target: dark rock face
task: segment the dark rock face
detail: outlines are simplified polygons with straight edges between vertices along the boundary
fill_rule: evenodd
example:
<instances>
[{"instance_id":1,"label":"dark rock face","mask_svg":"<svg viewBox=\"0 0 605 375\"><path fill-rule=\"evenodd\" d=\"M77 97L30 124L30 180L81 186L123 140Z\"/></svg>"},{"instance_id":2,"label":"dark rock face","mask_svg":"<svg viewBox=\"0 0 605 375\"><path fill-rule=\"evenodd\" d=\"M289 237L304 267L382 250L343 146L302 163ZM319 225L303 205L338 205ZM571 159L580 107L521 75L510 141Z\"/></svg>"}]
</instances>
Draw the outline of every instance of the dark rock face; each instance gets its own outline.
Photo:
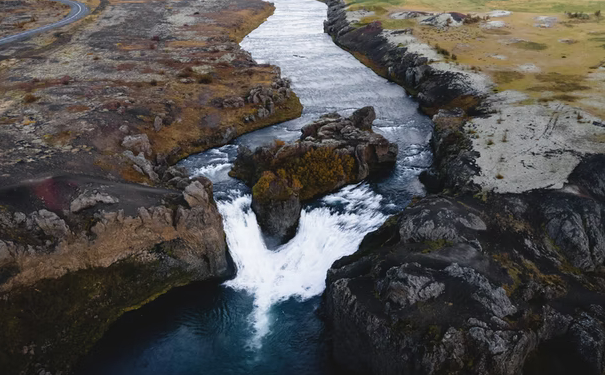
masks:
<instances>
[{"instance_id":1,"label":"dark rock face","mask_svg":"<svg viewBox=\"0 0 605 375\"><path fill-rule=\"evenodd\" d=\"M253 208L256 213L263 231L283 241L289 239L297 227L301 208L300 202L331 192L349 183L359 182L373 173L389 170L395 163L398 151L396 144L391 143L382 136L371 132L371 125L376 116L373 107L366 107L357 111L349 118L343 118L337 114L326 115L316 122L306 125L301 129L302 135L298 142L285 144L278 142L272 145L257 148L254 152L245 147L240 147L231 175L241 179L253 188Z\"/></svg>"},{"instance_id":2,"label":"dark rock face","mask_svg":"<svg viewBox=\"0 0 605 375\"><path fill-rule=\"evenodd\" d=\"M270 200L262 203L258 200L253 200L252 207L256 215L259 224L266 234L276 238L281 244L292 238L296 233L302 208L300 200L297 195L291 195L287 200Z\"/></svg>"},{"instance_id":3,"label":"dark rock face","mask_svg":"<svg viewBox=\"0 0 605 375\"><path fill-rule=\"evenodd\" d=\"M537 192L529 195L491 196L485 202L469 197L427 197L387 221L380 229L366 237L355 254L338 260L328 272L327 289L324 295L328 324L333 334L333 353L337 362L354 373L367 374L540 374L543 368L535 365L543 358L562 360L561 368L582 368L584 373L601 374L604 369L605 321L602 307L605 302L605 276L602 271L582 273L571 265L577 255L557 247L541 224L545 221L539 207L552 204L555 193ZM564 342L563 355L553 350L552 342ZM597 229L603 233L603 223Z\"/></svg>"}]
</instances>

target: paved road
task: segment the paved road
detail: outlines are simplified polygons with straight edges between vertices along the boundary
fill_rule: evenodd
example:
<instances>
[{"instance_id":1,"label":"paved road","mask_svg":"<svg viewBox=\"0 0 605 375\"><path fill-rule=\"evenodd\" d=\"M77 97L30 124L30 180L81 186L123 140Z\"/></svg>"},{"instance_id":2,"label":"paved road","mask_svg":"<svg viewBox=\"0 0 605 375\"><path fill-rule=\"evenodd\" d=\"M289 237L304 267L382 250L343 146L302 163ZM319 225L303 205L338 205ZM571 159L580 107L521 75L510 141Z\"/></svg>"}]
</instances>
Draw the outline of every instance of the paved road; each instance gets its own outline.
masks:
<instances>
[{"instance_id":1,"label":"paved road","mask_svg":"<svg viewBox=\"0 0 605 375\"><path fill-rule=\"evenodd\" d=\"M54 0L70 6L71 10L68 16L60 21L52 24L46 25L36 29L31 30L18 34L2 38L0 38L0 46L16 41L26 39L34 35L72 23L86 16L90 12L89 8L85 5L76 1L68 0Z\"/></svg>"}]
</instances>

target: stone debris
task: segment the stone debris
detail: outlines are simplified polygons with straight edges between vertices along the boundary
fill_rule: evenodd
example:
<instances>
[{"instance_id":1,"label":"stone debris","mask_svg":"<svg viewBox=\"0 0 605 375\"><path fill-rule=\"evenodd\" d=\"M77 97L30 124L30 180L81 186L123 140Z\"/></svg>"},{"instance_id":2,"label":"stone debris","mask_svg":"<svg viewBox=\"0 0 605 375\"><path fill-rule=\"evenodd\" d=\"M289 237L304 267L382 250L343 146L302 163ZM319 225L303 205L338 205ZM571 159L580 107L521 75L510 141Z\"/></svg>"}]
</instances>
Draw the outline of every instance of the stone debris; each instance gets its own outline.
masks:
<instances>
[{"instance_id":1,"label":"stone debris","mask_svg":"<svg viewBox=\"0 0 605 375\"><path fill-rule=\"evenodd\" d=\"M70 207L71 213L77 213L85 209L93 207L99 203L110 204L120 203L118 199L109 195L105 193L93 192L86 192L81 194L75 199L71 202Z\"/></svg>"},{"instance_id":2,"label":"stone debris","mask_svg":"<svg viewBox=\"0 0 605 375\"><path fill-rule=\"evenodd\" d=\"M533 19L537 22L533 25L536 27L543 28L551 28L555 26L558 22L558 18L553 16L538 16Z\"/></svg>"},{"instance_id":3,"label":"stone debris","mask_svg":"<svg viewBox=\"0 0 605 375\"><path fill-rule=\"evenodd\" d=\"M163 127L163 120L161 117L157 116L156 116L154 120L154 129L156 132L160 131Z\"/></svg>"},{"instance_id":4,"label":"stone debris","mask_svg":"<svg viewBox=\"0 0 605 375\"><path fill-rule=\"evenodd\" d=\"M43 209L33 214L32 217L37 226L47 235L58 239L62 239L66 237L71 233L69 228L63 219L53 212Z\"/></svg>"},{"instance_id":5,"label":"stone debris","mask_svg":"<svg viewBox=\"0 0 605 375\"><path fill-rule=\"evenodd\" d=\"M122 146L134 152L138 153L142 153L148 156L150 156L152 152L151 147L148 136L145 134L139 134L135 135L131 135L124 137L122 142Z\"/></svg>"},{"instance_id":6,"label":"stone debris","mask_svg":"<svg viewBox=\"0 0 605 375\"><path fill-rule=\"evenodd\" d=\"M132 152L128 150L129 151L124 151L123 155L127 157L127 158L134 163L133 168L143 175L147 175L151 180L153 182L159 182L159 178L158 174L154 170L153 165L150 161L146 159L143 153L139 153L136 157Z\"/></svg>"},{"instance_id":7,"label":"stone debris","mask_svg":"<svg viewBox=\"0 0 605 375\"><path fill-rule=\"evenodd\" d=\"M513 12L504 10L495 10L487 13L487 16L491 17L489 18L494 18L505 17L509 16L513 14Z\"/></svg>"}]
</instances>

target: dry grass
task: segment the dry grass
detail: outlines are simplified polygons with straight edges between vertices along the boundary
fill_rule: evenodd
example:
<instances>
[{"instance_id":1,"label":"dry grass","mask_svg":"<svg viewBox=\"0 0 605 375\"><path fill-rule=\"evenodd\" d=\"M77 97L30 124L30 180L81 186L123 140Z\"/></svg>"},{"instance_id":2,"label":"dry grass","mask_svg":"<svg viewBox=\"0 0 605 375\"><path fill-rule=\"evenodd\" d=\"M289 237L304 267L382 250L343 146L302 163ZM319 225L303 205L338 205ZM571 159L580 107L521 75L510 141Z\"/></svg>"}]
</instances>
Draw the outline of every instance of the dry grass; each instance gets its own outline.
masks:
<instances>
[{"instance_id":1,"label":"dry grass","mask_svg":"<svg viewBox=\"0 0 605 375\"><path fill-rule=\"evenodd\" d=\"M605 9L605 2L572 0L563 4L547 0L541 0L529 2L518 0L498 1L476 0L401 0L382 1L363 0L350 2L350 10L365 9L377 13L363 19L360 25L378 20L387 28L412 28L414 37L432 46L439 45L441 50L456 55L456 61L464 66L475 67L491 75L497 85L497 91L516 90L529 94L531 103L538 101L561 100L576 105L598 117L605 118L605 85L599 77L589 78L590 74L603 65L603 51L605 31L605 22L593 15L600 5ZM495 9L514 10L513 15L497 19L506 22L506 27L501 29L482 29L481 22L442 30L418 24L416 20L394 20L388 17L392 13L409 9L434 12L453 11L468 13L485 12ZM551 28L536 27L535 16L555 16L559 22ZM589 20L569 19L563 11L591 13ZM544 81L543 75L558 74L559 78ZM565 39L572 39L573 43L558 42ZM502 60L493 56L506 56ZM531 67L526 69L521 66Z\"/></svg>"},{"instance_id":2,"label":"dry grass","mask_svg":"<svg viewBox=\"0 0 605 375\"><path fill-rule=\"evenodd\" d=\"M524 74L521 73L516 71L497 71L493 73L493 74L495 81L499 84L508 83L524 78Z\"/></svg>"},{"instance_id":3,"label":"dry grass","mask_svg":"<svg viewBox=\"0 0 605 375\"><path fill-rule=\"evenodd\" d=\"M45 141L48 145L55 146L63 146L69 144L77 136L73 132L69 131L63 131L56 134L48 134L43 137Z\"/></svg>"},{"instance_id":4,"label":"dry grass","mask_svg":"<svg viewBox=\"0 0 605 375\"><path fill-rule=\"evenodd\" d=\"M591 14L600 9L605 9L605 2L592 0L571 0L563 2L558 0L534 0L530 1L526 0L347 0L347 3L357 7L374 8L381 8L406 7L410 9L426 11L446 11L469 12L485 12L498 9L505 9L517 12L550 13L556 12L561 13L566 11L571 12L583 12Z\"/></svg>"}]
</instances>

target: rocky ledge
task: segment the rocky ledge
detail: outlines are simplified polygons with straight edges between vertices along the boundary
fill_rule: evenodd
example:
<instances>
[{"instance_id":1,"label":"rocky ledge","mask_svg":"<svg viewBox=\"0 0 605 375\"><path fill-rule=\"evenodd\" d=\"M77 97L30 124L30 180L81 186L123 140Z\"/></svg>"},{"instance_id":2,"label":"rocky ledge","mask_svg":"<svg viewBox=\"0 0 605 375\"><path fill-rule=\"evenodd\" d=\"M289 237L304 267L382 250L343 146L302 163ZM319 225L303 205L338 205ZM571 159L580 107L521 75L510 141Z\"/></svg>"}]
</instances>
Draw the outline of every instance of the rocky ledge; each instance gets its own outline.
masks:
<instances>
[{"instance_id":1,"label":"rocky ledge","mask_svg":"<svg viewBox=\"0 0 605 375\"><path fill-rule=\"evenodd\" d=\"M300 140L292 143L277 141L272 145L260 147L253 152L245 146L240 147L231 175L241 179L253 189L252 207L264 232L282 242L290 238L296 231L301 210L301 202L330 192L347 184L358 182L373 174L388 170L394 165L397 155L397 145L390 142L380 135L372 132L372 124L376 116L373 107L365 107L354 112L350 118L344 118L337 114L324 115L317 121L303 127Z\"/></svg>"},{"instance_id":2,"label":"rocky ledge","mask_svg":"<svg viewBox=\"0 0 605 375\"><path fill-rule=\"evenodd\" d=\"M540 192L524 195L490 195L485 201L468 196L429 196L412 205L366 237L357 252L334 263L328 274L325 300L328 322L333 334L333 354L338 362L352 371L376 374L567 374L571 373L602 374L605 367L605 275L602 270L605 253L603 226L605 209L602 191L604 171L602 158L584 163L584 169L601 165L598 181L581 179L582 169L577 170L578 187L584 193Z\"/></svg>"},{"instance_id":3,"label":"rocky ledge","mask_svg":"<svg viewBox=\"0 0 605 375\"><path fill-rule=\"evenodd\" d=\"M80 356L85 353L119 315L140 305L171 288L197 280L232 276L221 218L213 199L211 182L203 177L190 180L173 166L164 175L178 185L184 185L184 190L161 189L126 183L118 183L97 178L69 175L34 181L0 190L0 328L0 365L9 373L68 372Z\"/></svg>"},{"instance_id":4,"label":"rocky ledge","mask_svg":"<svg viewBox=\"0 0 605 375\"><path fill-rule=\"evenodd\" d=\"M567 374L577 372L600 375L605 368L605 154L584 155L561 189L536 189L519 193L498 193L481 188L473 179L481 169L473 162L477 154L468 134L460 131L463 121L460 110L440 111L435 118L435 168L421 176L431 195L415 201L399 215L390 218L380 229L366 237L357 252L334 263L328 273L325 297L326 315L333 339L333 353L337 362L353 372L379 374Z\"/></svg>"}]
</instances>

